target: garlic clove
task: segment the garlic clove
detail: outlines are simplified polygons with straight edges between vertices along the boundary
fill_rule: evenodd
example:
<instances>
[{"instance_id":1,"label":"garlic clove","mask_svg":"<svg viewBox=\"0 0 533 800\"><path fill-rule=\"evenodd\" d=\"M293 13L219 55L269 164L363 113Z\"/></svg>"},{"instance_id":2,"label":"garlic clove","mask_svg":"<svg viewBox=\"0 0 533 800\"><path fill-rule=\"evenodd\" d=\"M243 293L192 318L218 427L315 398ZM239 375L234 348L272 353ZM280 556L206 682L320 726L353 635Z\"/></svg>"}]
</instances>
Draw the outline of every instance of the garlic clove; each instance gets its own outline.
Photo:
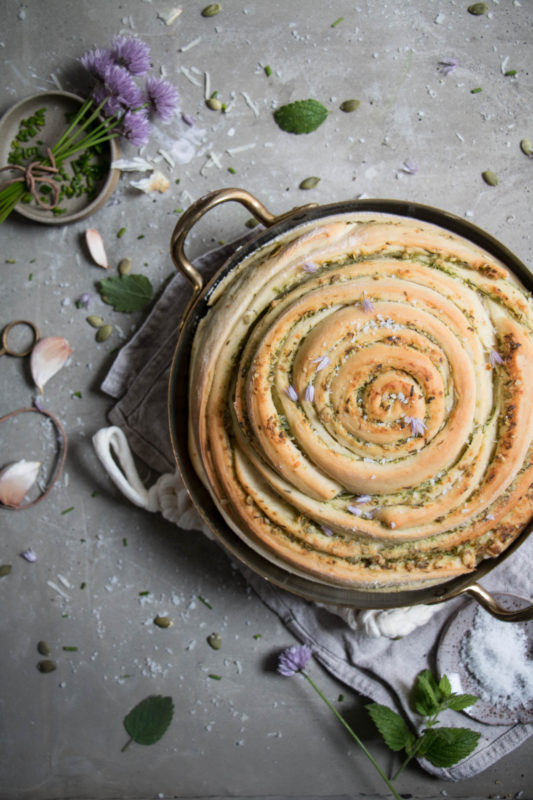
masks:
<instances>
[{"instance_id":1,"label":"garlic clove","mask_svg":"<svg viewBox=\"0 0 533 800\"><path fill-rule=\"evenodd\" d=\"M95 263L105 269L109 269L109 265L106 254L102 237L98 230L91 228L85 230L85 238L87 247L91 256Z\"/></svg>"},{"instance_id":2,"label":"garlic clove","mask_svg":"<svg viewBox=\"0 0 533 800\"><path fill-rule=\"evenodd\" d=\"M42 394L45 383L62 368L74 350L69 345L66 339L59 337L48 337L39 341L33 348L30 358L30 364L31 372L34 382Z\"/></svg>"},{"instance_id":3,"label":"garlic clove","mask_svg":"<svg viewBox=\"0 0 533 800\"><path fill-rule=\"evenodd\" d=\"M23 459L4 468L0 473L0 501L4 506L17 507L21 504L27 493L36 480L40 469L40 462L28 462Z\"/></svg>"}]
</instances>

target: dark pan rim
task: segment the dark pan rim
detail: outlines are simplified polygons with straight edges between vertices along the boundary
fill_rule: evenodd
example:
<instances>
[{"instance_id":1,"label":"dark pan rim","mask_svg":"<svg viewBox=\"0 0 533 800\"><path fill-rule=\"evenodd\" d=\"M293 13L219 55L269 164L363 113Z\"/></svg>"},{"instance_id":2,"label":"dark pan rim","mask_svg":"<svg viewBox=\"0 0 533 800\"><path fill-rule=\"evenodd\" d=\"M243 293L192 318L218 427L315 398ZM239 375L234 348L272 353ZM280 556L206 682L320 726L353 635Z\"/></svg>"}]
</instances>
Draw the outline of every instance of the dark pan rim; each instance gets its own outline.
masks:
<instances>
[{"instance_id":1,"label":"dark pan rim","mask_svg":"<svg viewBox=\"0 0 533 800\"><path fill-rule=\"evenodd\" d=\"M366 590L320 582L301 576L281 567L254 549L226 524L209 492L196 474L188 453L188 399L187 394L190 349L198 323L207 312L209 297L224 277L253 253L290 230L313 221L340 214L358 212L373 212L407 217L437 225L476 244L501 261L522 283L529 291L533 291L533 276L524 264L502 243L482 229L451 213L429 206L408 201L381 199L365 199L326 204L298 212L258 234L237 250L207 283L190 309L182 327L172 361L169 380L168 409L171 444L179 472L192 501L207 527L228 552L246 567L274 585L310 601L355 608L390 608L442 602L460 594L489 573L516 551L533 530L533 520L506 550L496 557L484 560L470 573L422 588Z\"/></svg>"}]
</instances>

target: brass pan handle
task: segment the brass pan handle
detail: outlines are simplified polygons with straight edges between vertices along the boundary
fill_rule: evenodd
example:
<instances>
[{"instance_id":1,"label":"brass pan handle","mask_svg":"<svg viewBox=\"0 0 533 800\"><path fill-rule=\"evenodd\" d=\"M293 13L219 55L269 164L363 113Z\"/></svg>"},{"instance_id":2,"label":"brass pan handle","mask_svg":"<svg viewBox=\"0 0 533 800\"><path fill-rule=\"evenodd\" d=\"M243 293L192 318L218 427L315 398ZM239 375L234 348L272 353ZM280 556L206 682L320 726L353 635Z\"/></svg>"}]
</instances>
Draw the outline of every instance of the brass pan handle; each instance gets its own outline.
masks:
<instances>
[{"instance_id":1,"label":"brass pan handle","mask_svg":"<svg viewBox=\"0 0 533 800\"><path fill-rule=\"evenodd\" d=\"M529 605L517 610L510 610L499 604L490 593L479 584L475 583L463 590L464 593L469 595L473 598L489 613L494 617L502 621L515 622L528 621L533 619L533 605Z\"/></svg>"},{"instance_id":2,"label":"brass pan handle","mask_svg":"<svg viewBox=\"0 0 533 800\"><path fill-rule=\"evenodd\" d=\"M192 228L206 212L223 203L233 201L241 203L260 222L266 227L270 227L276 223L302 210L316 206L315 203L295 208L283 214L276 216L269 212L267 208L251 194L245 190L238 188L226 188L211 192L200 198L188 208L180 218L175 227L171 238L170 253L175 266L192 285L193 289L193 295L181 319L185 320L192 305L203 288L204 284L204 279L200 272L194 267L185 254L184 247L186 238Z\"/></svg>"}]
</instances>

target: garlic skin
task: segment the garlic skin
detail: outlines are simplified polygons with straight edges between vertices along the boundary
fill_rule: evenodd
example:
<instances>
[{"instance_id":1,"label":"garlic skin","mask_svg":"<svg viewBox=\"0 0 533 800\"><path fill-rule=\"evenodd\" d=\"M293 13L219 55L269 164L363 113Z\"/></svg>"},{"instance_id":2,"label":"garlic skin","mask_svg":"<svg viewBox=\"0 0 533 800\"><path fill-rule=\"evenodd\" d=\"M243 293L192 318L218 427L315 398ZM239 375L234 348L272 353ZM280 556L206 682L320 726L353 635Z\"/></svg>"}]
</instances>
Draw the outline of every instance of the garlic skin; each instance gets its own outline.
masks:
<instances>
[{"instance_id":1,"label":"garlic skin","mask_svg":"<svg viewBox=\"0 0 533 800\"><path fill-rule=\"evenodd\" d=\"M161 172L156 170L148 177L135 181L130 181L130 186L148 194L152 192L157 191L164 194L169 188L170 182Z\"/></svg>"},{"instance_id":2,"label":"garlic skin","mask_svg":"<svg viewBox=\"0 0 533 800\"><path fill-rule=\"evenodd\" d=\"M43 387L49 379L61 369L73 352L66 339L59 337L48 337L39 341L33 348L30 358L30 366L32 377L41 394L43 394Z\"/></svg>"},{"instance_id":3,"label":"garlic skin","mask_svg":"<svg viewBox=\"0 0 533 800\"><path fill-rule=\"evenodd\" d=\"M93 228L90 228L85 230L85 241L90 254L94 262L99 266L105 269L109 269L109 263L106 254L102 237L98 230Z\"/></svg>"},{"instance_id":4,"label":"garlic skin","mask_svg":"<svg viewBox=\"0 0 533 800\"><path fill-rule=\"evenodd\" d=\"M20 506L27 493L36 480L41 466L40 462L28 462L23 459L4 468L0 473L0 502L5 506L17 508L16 507Z\"/></svg>"}]
</instances>

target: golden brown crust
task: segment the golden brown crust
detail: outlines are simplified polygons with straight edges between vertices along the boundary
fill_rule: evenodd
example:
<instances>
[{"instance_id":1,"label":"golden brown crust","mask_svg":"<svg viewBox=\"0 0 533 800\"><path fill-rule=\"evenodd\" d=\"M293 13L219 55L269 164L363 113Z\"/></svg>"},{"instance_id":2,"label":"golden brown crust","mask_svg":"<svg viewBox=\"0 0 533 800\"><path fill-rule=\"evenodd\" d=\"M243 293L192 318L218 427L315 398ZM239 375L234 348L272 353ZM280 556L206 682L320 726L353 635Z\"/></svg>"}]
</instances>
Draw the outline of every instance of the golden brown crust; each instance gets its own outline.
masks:
<instances>
[{"instance_id":1,"label":"golden brown crust","mask_svg":"<svg viewBox=\"0 0 533 800\"><path fill-rule=\"evenodd\" d=\"M369 589L411 586L448 579L471 570L509 545L532 517L533 505L533 307L530 298L504 265L470 242L434 226L396 217L345 215L294 231L286 241L274 242L226 278L194 340L190 387L190 452L196 469L231 527L252 547L285 568L323 582Z\"/></svg>"}]
</instances>

